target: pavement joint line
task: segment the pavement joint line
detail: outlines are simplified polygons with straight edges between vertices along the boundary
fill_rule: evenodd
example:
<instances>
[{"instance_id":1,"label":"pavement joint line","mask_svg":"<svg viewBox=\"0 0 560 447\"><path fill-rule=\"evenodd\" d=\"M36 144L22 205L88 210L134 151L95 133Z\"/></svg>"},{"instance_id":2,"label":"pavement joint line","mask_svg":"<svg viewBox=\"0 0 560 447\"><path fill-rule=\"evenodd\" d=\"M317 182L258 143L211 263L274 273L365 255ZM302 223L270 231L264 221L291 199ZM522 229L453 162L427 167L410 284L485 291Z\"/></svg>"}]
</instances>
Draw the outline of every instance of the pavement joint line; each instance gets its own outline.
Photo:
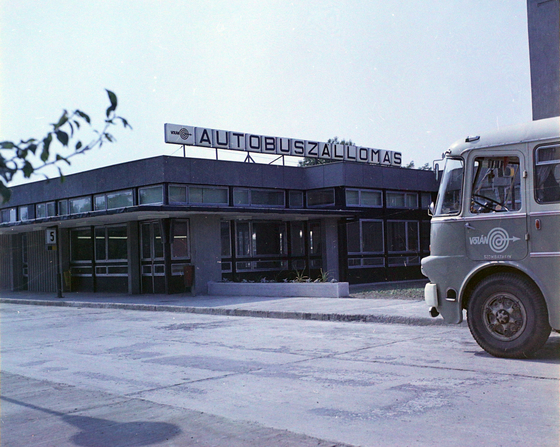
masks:
<instances>
[{"instance_id":1,"label":"pavement joint line","mask_svg":"<svg viewBox=\"0 0 560 447\"><path fill-rule=\"evenodd\" d=\"M476 373L477 370L466 368L460 368L448 366L447 367L435 365L419 364L412 364L400 362L390 362L372 359L344 359L350 361L368 363L374 363L388 365L404 366L409 367L416 368L433 369L445 371L449 370L450 371L467 372ZM518 373L509 373L507 372L503 373L496 371L484 371L484 375L506 376L519 377L519 378L530 379L544 380L559 381L559 378L527 375ZM516 359L522 361L531 361L531 359Z\"/></svg>"},{"instance_id":2,"label":"pavement joint line","mask_svg":"<svg viewBox=\"0 0 560 447\"><path fill-rule=\"evenodd\" d=\"M39 300L15 298L0 298L0 303L10 304L67 307L134 310L139 311L189 313L195 314L224 316L303 320L308 321L324 321L370 323L393 324L420 326L434 326L465 327L465 322L458 325L449 326L444 323L443 319L432 319L428 317L412 317L393 315L323 313L317 312L287 311L273 311L249 309L210 307L202 307L133 303L98 302L55 300Z\"/></svg>"}]
</instances>

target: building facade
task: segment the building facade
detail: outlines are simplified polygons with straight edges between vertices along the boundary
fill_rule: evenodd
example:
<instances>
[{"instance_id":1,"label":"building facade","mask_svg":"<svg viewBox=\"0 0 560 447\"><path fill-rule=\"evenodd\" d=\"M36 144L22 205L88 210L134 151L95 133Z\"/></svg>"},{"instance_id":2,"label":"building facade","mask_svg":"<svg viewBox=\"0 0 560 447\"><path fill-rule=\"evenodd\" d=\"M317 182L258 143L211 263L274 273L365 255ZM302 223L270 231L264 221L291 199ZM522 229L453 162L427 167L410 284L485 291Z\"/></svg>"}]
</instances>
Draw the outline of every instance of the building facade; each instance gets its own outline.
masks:
<instances>
[{"instance_id":1,"label":"building facade","mask_svg":"<svg viewBox=\"0 0 560 447\"><path fill-rule=\"evenodd\" d=\"M64 183L54 179L14 187L10 202L0 206L0 289L55 292L60 285L67 291L138 293L207 293L207 281L251 281L292 279L299 275L314 279L322 274L354 284L420 278L420 258L429 254L429 217L426 210L438 191L434 172L349 162L339 162L307 167L296 167L160 156L66 176Z\"/></svg>"}]
</instances>

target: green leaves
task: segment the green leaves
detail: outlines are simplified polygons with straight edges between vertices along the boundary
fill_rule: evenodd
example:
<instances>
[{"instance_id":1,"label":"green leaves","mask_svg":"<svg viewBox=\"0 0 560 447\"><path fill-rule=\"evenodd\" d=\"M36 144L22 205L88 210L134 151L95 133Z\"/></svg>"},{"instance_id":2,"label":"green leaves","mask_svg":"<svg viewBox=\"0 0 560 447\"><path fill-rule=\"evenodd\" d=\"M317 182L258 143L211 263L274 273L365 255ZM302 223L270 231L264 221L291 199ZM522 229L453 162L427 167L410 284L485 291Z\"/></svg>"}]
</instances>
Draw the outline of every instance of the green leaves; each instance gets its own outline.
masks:
<instances>
[{"instance_id":1,"label":"green leaves","mask_svg":"<svg viewBox=\"0 0 560 447\"><path fill-rule=\"evenodd\" d=\"M52 129L40 140L32 138L16 143L12 141L0 141L0 150L4 151L0 156L0 189L1 203L7 202L12 195L8 185L16 174L20 171L26 179L44 167L64 162L70 165L69 158L87 151L96 147L101 147L104 142L116 142L115 138L107 131L109 127L120 123L125 128L132 128L126 119L116 115L118 101L115 93L106 89L110 105L106 110L106 117L104 127L100 130L92 128L95 138L88 144L84 144L79 140L72 142L76 132L81 131L84 124L91 126L91 119L89 115L78 109L70 113L64 109L60 117L56 123L51 123ZM55 152L55 156L51 158L53 143L58 143L67 151L73 145L73 151L68 155L63 155ZM35 155L39 153L40 163L28 158L31 154ZM57 166L62 182L64 177L61 168ZM6 152L11 153L11 156L6 156Z\"/></svg>"},{"instance_id":2,"label":"green leaves","mask_svg":"<svg viewBox=\"0 0 560 447\"><path fill-rule=\"evenodd\" d=\"M49 156L49 151L50 145L52 141L52 133L49 133L43 140L43 149L41 155L41 161L45 162L48 160Z\"/></svg>"},{"instance_id":3,"label":"green leaves","mask_svg":"<svg viewBox=\"0 0 560 447\"><path fill-rule=\"evenodd\" d=\"M111 91L106 89L111 105L107 108L106 113L107 118L109 118L111 114L112 113L116 110L117 106L117 96Z\"/></svg>"},{"instance_id":4,"label":"green leaves","mask_svg":"<svg viewBox=\"0 0 560 447\"><path fill-rule=\"evenodd\" d=\"M62 131L58 130L56 133L57 138L63 146L68 146L69 138L68 134Z\"/></svg>"}]
</instances>

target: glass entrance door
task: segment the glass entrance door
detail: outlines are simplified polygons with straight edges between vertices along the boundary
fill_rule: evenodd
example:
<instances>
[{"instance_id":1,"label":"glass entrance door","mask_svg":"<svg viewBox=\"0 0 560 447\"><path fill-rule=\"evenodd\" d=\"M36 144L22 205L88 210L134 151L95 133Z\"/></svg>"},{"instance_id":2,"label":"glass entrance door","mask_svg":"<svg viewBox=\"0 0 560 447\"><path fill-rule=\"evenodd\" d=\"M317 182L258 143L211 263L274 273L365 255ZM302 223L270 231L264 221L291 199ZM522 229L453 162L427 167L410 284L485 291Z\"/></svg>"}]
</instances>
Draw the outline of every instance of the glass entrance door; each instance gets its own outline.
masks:
<instances>
[{"instance_id":1,"label":"glass entrance door","mask_svg":"<svg viewBox=\"0 0 560 447\"><path fill-rule=\"evenodd\" d=\"M141 260L142 282L142 293L165 293L165 276L164 253L163 241L161 235L161 228L158 222L147 222L141 224Z\"/></svg>"}]
</instances>

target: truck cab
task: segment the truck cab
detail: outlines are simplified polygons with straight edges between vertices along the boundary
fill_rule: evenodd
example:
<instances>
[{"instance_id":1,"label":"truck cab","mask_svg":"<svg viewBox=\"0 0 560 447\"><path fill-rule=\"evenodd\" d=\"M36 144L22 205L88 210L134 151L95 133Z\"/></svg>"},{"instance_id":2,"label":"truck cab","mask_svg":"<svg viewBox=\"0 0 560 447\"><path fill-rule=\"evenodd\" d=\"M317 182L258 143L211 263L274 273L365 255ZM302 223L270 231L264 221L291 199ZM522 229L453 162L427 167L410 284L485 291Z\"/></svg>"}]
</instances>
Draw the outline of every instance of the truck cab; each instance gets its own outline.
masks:
<instances>
[{"instance_id":1,"label":"truck cab","mask_svg":"<svg viewBox=\"0 0 560 447\"><path fill-rule=\"evenodd\" d=\"M560 118L550 118L462 139L451 146L447 152L437 200L431 211L430 256L422 260L422 273L430 279L425 289L425 300L433 317L441 314L447 323L460 323L466 309L468 325L473 336L483 349L495 356L514 358L528 357L544 345L552 329L560 330Z\"/></svg>"}]
</instances>

